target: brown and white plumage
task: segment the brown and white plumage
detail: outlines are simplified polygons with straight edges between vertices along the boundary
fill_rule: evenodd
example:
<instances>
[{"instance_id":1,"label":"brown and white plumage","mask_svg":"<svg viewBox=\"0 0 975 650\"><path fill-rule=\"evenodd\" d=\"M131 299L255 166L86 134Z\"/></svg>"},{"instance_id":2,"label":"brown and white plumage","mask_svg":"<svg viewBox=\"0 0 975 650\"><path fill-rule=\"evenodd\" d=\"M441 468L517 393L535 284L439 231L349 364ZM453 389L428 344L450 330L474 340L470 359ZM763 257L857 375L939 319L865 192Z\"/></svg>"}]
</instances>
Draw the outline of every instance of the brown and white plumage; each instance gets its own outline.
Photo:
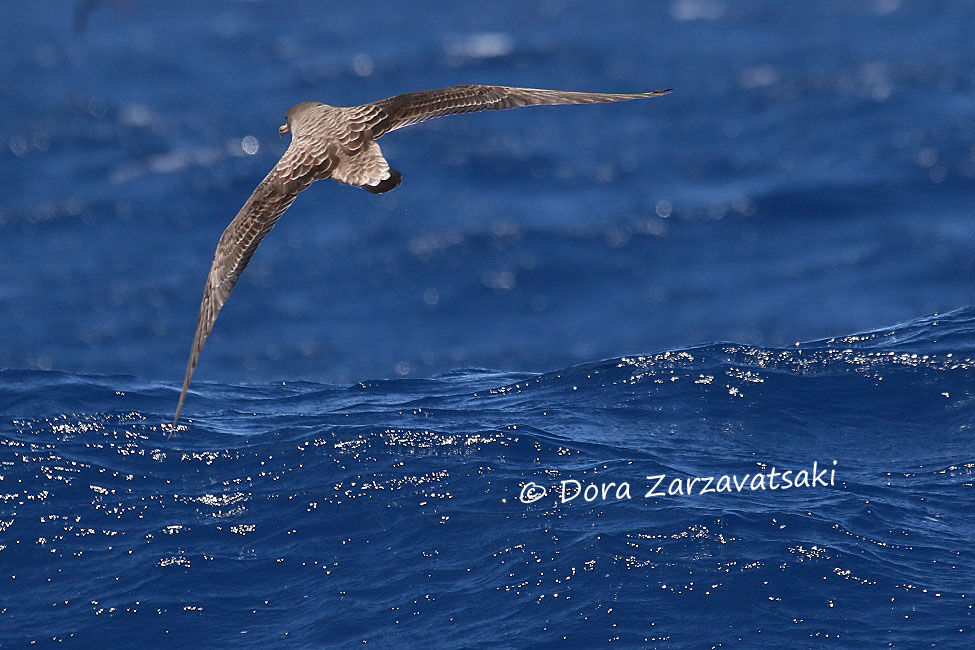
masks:
<instances>
[{"instance_id":1,"label":"brown and white plumage","mask_svg":"<svg viewBox=\"0 0 975 650\"><path fill-rule=\"evenodd\" d=\"M609 94L488 86L467 85L402 95L355 107L334 107L319 103L305 102L292 107L280 132L292 132L292 141L282 158L258 186L220 237L206 283L193 342L174 421L178 421L191 379L204 344L212 329L217 316L261 241L300 192L315 181L328 178L375 193L390 191L400 184L401 174L389 166L375 140L385 134L397 129L442 116L486 110L501 110L525 106L602 103L652 98L665 94L670 90L628 94Z\"/></svg>"}]
</instances>

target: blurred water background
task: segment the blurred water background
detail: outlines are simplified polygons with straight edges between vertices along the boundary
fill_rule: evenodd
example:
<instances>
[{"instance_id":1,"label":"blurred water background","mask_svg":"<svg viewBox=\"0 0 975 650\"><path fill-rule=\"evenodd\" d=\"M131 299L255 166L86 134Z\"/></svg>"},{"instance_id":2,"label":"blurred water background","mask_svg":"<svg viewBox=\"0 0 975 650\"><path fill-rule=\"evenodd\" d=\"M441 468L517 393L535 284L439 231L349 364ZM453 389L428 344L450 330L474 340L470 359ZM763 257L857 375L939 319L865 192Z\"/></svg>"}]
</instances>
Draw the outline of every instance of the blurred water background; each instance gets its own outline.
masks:
<instances>
[{"instance_id":1,"label":"blurred water background","mask_svg":"<svg viewBox=\"0 0 975 650\"><path fill-rule=\"evenodd\" d=\"M402 3L225 2L169 3L110 0L2 4L0 14L0 379L0 643L4 646L61 641L83 646L108 635L123 642L405 646L421 644L588 647L605 644L667 646L969 645L973 583L972 414L975 283L975 4L881 0L804 3L761 1ZM258 251L210 338L185 410L189 428L168 439L160 426L172 416L204 281L218 235L288 145L276 133L289 106L308 99L343 106L462 82L620 92L675 87L669 97L629 104L528 109L441 119L388 135L381 145L404 185L380 197L324 181L302 194ZM835 460L841 484L816 491L598 504L518 503L520 485L604 474L616 481L662 472L693 476Z\"/></svg>"}]
</instances>

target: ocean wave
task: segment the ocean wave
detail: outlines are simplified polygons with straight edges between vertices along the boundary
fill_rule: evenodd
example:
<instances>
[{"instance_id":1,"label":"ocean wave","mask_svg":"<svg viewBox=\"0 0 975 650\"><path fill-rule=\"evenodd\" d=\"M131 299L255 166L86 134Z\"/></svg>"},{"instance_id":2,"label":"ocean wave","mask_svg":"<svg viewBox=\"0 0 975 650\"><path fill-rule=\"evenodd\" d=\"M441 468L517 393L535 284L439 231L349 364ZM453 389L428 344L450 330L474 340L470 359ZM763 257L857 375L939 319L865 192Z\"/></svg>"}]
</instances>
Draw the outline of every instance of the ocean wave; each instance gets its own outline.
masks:
<instances>
[{"instance_id":1,"label":"ocean wave","mask_svg":"<svg viewBox=\"0 0 975 650\"><path fill-rule=\"evenodd\" d=\"M835 635L853 645L883 639L958 642L970 616L972 473L971 406L975 374L975 309L968 308L875 331L775 348L724 343L602 361L539 374L466 369L422 379L392 379L333 386L309 382L232 385L199 382L187 403L192 417L173 431L169 424L178 386L133 378L12 370L1 372L0 557L9 568L0 579L23 596L3 602L1 640L17 644L45 637L85 644L109 634L123 639L154 632L184 644L202 638L248 645L287 639L307 645L458 643L498 640L504 645L555 645L564 637L583 646L616 637L630 644L666 639L683 646L704 635L716 643L765 643ZM770 469L811 470L814 462L835 471L834 486L644 496L654 475L687 485L689 477L767 476ZM611 486L605 498L563 500L562 481ZM521 490L530 482L547 494L533 504L520 501ZM616 499L616 489L626 481L631 499Z\"/></svg>"}]
</instances>

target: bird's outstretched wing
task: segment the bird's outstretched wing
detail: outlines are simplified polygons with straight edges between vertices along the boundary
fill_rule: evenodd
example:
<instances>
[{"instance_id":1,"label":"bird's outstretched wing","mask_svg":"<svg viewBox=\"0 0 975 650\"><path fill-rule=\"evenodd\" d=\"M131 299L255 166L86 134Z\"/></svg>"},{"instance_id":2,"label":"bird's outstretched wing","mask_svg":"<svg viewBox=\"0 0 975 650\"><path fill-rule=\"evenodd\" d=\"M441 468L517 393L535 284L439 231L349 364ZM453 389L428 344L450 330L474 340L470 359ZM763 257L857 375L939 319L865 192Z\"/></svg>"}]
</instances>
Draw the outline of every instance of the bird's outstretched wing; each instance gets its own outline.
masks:
<instances>
[{"instance_id":1,"label":"bird's outstretched wing","mask_svg":"<svg viewBox=\"0 0 975 650\"><path fill-rule=\"evenodd\" d=\"M603 103L647 99L667 94L671 89L640 93L618 94L579 92L495 86L464 85L397 96L359 107L358 119L370 128L374 139L394 130L435 118L454 114L475 112L485 110L503 110L525 106Z\"/></svg>"},{"instance_id":2,"label":"bird's outstretched wing","mask_svg":"<svg viewBox=\"0 0 975 650\"><path fill-rule=\"evenodd\" d=\"M225 303L261 241L296 198L297 194L316 180L327 177L335 166L337 159L336 152L325 149L311 153L294 141L275 167L256 188L248 200L225 230L219 240L205 286L197 324L174 421L174 427L178 420L192 376L204 345L220 310Z\"/></svg>"}]
</instances>

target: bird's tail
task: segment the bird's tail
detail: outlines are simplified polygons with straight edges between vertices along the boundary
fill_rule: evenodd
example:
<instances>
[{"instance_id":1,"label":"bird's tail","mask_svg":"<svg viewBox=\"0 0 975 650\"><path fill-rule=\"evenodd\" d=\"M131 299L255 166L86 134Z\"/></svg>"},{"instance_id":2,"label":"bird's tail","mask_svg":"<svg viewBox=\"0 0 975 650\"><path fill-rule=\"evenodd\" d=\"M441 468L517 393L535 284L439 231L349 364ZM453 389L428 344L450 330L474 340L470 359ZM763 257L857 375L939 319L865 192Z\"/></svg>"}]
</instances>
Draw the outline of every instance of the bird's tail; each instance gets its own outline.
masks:
<instances>
[{"instance_id":1,"label":"bird's tail","mask_svg":"<svg viewBox=\"0 0 975 650\"><path fill-rule=\"evenodd\" d=\"M402 174L398 171L390 167L390 177L384 180L375 185L361 185L362 188L374 194L378 194L390 191L394 189L400 185L402 180Z\"/></svg>"}]
</instances>

